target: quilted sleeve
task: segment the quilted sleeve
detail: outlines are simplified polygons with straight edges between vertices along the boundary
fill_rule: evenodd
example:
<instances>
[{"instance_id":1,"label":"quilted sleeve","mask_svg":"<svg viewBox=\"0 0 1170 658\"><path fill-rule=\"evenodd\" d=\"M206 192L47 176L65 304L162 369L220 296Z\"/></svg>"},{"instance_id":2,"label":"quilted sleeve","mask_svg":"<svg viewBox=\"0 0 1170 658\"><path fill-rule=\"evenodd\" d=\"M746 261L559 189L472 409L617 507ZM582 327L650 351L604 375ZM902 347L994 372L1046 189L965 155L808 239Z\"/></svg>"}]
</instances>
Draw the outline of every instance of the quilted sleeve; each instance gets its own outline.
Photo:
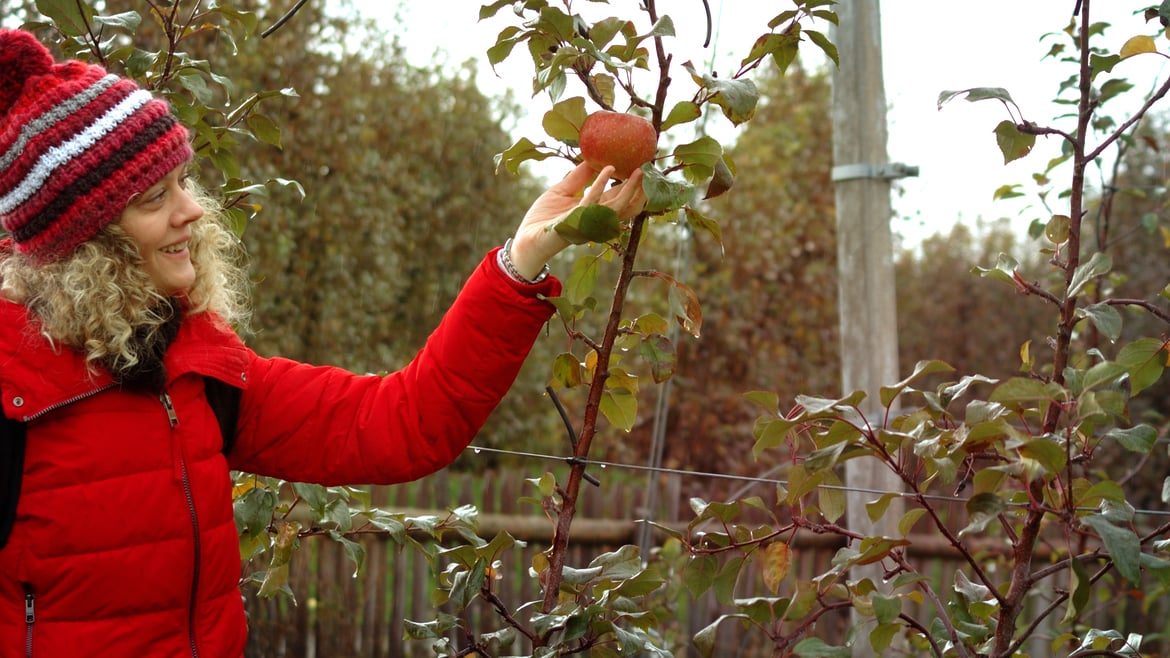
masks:
<instances>
[{"instance_id":1,"label":"quilted sleeve","mask_svg":"<svg viewBox=\"0 0 1170 658\"><path fill-rule=\"evenodd\" d=\"M554 296L560 294L560 283L551 278L531 287L519 284L500 271L495 261L497 248L481 262L422 349L405 368L386 376L356 375L335 367L313 366L281 358L254 357L248 369L249 384L242 397L237 442L231 454L231 468L296 481L326 484L383 484L417 479L445 467L467 446L510 387L543 326L552 315L552 306L537 295Z\"/></svg>"}]
</instances>

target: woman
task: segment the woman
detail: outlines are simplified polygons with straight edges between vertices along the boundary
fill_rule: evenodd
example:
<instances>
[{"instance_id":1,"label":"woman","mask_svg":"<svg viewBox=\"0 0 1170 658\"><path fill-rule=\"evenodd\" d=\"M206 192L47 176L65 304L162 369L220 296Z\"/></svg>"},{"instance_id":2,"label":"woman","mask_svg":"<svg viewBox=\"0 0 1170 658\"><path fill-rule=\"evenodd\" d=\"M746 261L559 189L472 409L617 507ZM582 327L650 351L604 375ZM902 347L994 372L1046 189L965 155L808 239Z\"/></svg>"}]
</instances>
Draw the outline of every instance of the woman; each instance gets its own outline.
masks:
<instances>
[{"instance_id":1,"label":"woman","mask_svg":"<svg viewBox=\"0 0 1170 658\"><path fill-rule=\"evenodd\" d=\"M544 263L568 245L550 227L579 205L603 203L629 218L644 204L639 175L606 191L612 169L595 174L581 165L537 199L506 246L492 250L479 265L430 339L409 366L384 378L255 355L230 328L247 320L243 274L236 257L237 243L211 204L189 184L185 173L192 156L187 134L167 105L128 80L77 61L57 63L29 33L0 30L0 223L9 235L0 246L0 397L4 417L22 422L26 438L20 464L0 487L19 491L6 545L0 551L0 656L241 656L247 629L237 582L240 568L228 469L322 484L399 482L421 477L446 466L464 449L509 387L552 308L540 298L560 292ZM226 457L216 416L207 400L207 378L241 389L234 445Z\"/></svg>"}]
</instances>

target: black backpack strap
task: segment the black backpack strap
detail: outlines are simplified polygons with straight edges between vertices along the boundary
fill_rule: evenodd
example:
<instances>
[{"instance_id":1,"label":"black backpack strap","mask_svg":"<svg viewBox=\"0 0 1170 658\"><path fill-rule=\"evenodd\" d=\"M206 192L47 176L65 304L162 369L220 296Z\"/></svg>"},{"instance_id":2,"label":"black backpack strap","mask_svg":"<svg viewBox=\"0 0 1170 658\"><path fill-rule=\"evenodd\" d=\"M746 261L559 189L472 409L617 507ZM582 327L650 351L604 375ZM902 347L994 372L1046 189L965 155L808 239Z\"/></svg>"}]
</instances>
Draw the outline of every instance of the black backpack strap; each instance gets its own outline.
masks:
<instances>
[{"instance_id":1,"label":"black backpack strap","mask_svg":"<svg viewBox=\"0 0 1170 658\"><path fill-rule=\"evenodd\" d=\"M224 455L229 454L235 442L240 400L242 389L228 384L216 378L205 376L205 395L216 417L223 439L223 446L222 451Z\"/></svg>"},{"instance_id":2,"label":"black backpack strap","mask_svg":"<svg viewBox=\"0 0 1170 658\"><path fill-rule=\"evenodd\" d=\"M20 493L25 451L25 423L4 417L0 410L0 550L6 545L15 520L17 503Z\"/></svg>"}]
</instances>

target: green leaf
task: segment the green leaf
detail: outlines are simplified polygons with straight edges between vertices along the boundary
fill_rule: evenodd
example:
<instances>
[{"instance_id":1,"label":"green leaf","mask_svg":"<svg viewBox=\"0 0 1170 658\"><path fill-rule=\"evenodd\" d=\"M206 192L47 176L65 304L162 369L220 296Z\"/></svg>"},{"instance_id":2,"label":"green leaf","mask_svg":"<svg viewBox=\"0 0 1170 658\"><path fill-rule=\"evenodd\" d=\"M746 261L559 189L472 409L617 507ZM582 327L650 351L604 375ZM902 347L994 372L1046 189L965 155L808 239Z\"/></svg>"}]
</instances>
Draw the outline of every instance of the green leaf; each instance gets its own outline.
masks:
<instances>
[{"instance_id":1,"label":"green leaf","mask_svg":"<svg viewBox=\"0 0 1170 658\"><path fill-rule=\"evenodd\" d=\"M840 66L839 56L837 48L824 34L813 30L804 30L802 33L809 37L812 42L817 45L836 66Z\"/></svg>"},{"instance_id":2,"label":"green leaf","mask_svg":"<svg viewBox=\"0 0 1170 658\"><path fill-rule=\"evenodd\" d=\"M715 165L713 174L708 184L707 189L703 197L704 200L718 197L730 190L733 186L735 182L735 171L734 164L726 153ZM722 242L719 235L716 239L720 239L720 245L722 249Z\"/></svg>"},{"instance_id":3,"label":"green leaf","mask_svg":"<svg viewBox=\"0 0 1170 658\"><path fill-rule=\"evenodd\" d=\"M1083 522L1097 532L1119 573L1132 583L1140 583L1139 562L1141 552L1139 539L1133 530L1129 528L1124 528L1114 524L1104 514L1093 514L1082 518Z\"/></svg>"},{"instance_id":4,"label":"green leaf","mask_svg":"<svg viewBox=\"0 0 1170 658\"><path fill-rule=\"evenodd\" d=\"M555 388L572 388L581 385L584 381L583 369L579 359L573 353L561 353L554 359L552 379L550 383Z\"/></svg>"},{"instance_id":5,"label":"green leaf","mask_svg":"<svg viewBox=\"0 0 1170 658\"><path fill-rule=\"evenodd\" d=\"M695 81L716 94L710 100L722 109L726 117L736 126L749 120L754 116L760 95L758 89L753 81L747 78L739 79L716 78L709 75L699 74L689 62L684 65Z\"/></svg>"},{"instance_id":6,"label":"green leaf","mask_svg":"<svg viewBox=\"0 0 1170 658\"><path fill-rule=\"evenodd\" d=\"M798 24L793 24L791 32L786 30L780 33L774 32L763 35L756 40L748 55L741 61L741 65L747 66L770 55L780 73L783 74L795 59L798 53L800 29ZM774 29L777 24L775 19L768 24ZM785 14L791 14L790 18L795 16L795 12L785 12Z\"/></svg>"},{"instance_id":7,"label":"green leaf","mask_svg":"<svg viewBox=\"0 0 1170 658\"><path fill-rule=\"evenodd\" d=\"M1069 298L1077 296L1091 280L1109 272L1112 267L1112 259L1106 252L1095 252L1087 263L1082 263L1076 268L1067 292Z\"/></svg>"},{"instance_id":8,"label":"green leaf","mask_svg":"<svg viewBox=\"0 0 1170 658\"><path fill-rule=\"evenodd\" d=\"M1025 443L1018 448L1020 455L1027 460L1042 467L1044 473L1054 476L1062 472L1067 463L1067 454L1065 448L1050 439L1041 437ZM1026 468L1031 465L1029 463L1025 463ZM1034 473L1035 476L1041 473Z\"/></svg>"},{"instance_id":9,"label":"green leaf","mask_svg":"<svg viewBox=\"0 0 1170 658\"><path fill-rule=\"evenodd\" d=\"M572 244L601 243L606 243L619 237L622 231L621 223L616 211L610 207L599 204L575 208L566 218L554 226L554 230L563 238Z\"/></svg>"},{"instance_id":10,"label":"green leaf","mask_svg":"<svg viewBox=\"0 0 1170 658\"><path fill-rule=\"evenodd\" d=\"M77 0L35 0L36 10L50 19L61 33L70 37L79 37L88 34L87 24L93 19L95 12L89 3L78 2Z\"/></svg>"},{"instance_id":11,"label":"green leaf","mask_svg":"<svg viewBox=\"0 0 1170 658\"><path fill-rule=\"evenodd\" d=\"M1021 132L1015 123L1005 119L997 125L995 132L1000 150L1004 157L1004 163L1006 164L1026 156L1034 147L1036 139L1035 135Z\"/></svg>"},{"instance_id":12,"label":"green leaf","mask_svg":"<svg viewBox=\"0 0 1170 658\"><path fill-rule=\"evenodd\" d=\"M969 499L966 504L969 520L968 525L959 532L959 538L971 534L983 532L988 524L994 521L1006 508L1004 501L997 495L992 493L980 493Z\"/></svg>"},{"instance_id":13,"label":"green leaf","mask_svg":"<svg viewBox=\"0 0 1170 658\"><path fill-rule=\"evenodd\" d=\"M1075 621L1088 602L1092 583L1089 575L1080 560L1074 558L1070 560L1071 566L1069 573L1070 584L1068 589L1070 593L1068 606L1065 615L1061 621L1062 626Z\"/></svg>"},{"instance_id":14,"label":"green leaf","mask_svg":"<svg viewBox=\"0 0 1170 658\"><path fill-rule=\"evenodd\" d=\"M899 534L903 537L908 537L915 523L928 511L924 508L919 507L908 510L899 521L898 526Z\"/></svg>"},{"instance_id":15,"label":"green leaf","mask_svg":"<svg viewBox=\"0 0 1170 658\"><path fill-rule=\"evenodd\" d=\"M125 12L103 16L93 16L93 24L96 26L109 26L119 28L129 33L134 33L138 28L141 22L141 15L135 11L127 11Z\"/></svg>"},{"instance_id":16,"label":"green leaf","mask_svg":"<svg viewBox=\"0 0 1170 658\"><path fill-rule=\"evenodd\" d=\"M319 516L323 515L329 500L327 489L323 486L314 484L300 483L293 483L293 488L296 494L307 503L312 510Z\"/></svg>"},{"instance_id":17,"label":"green leaf","mask_svg":"<svg viewBox=\"0 0 1170 658\"><path fill-rule=\"evenodd\" d=\"M526 138L522 138L506 150L494 156L496 174L500 171L502 167L514 175L518 174L519 165L528 160L540 161L552 157L556 154L549 150L540 150L545 147L543 143L538 145Z\"/></svg>"},{"instance_id":18,"label":"green leaf","mask_svg":"<svg viewBox=\"0 0 1170 658\"><path fill-rule=\"evenodd\" d=\"M846 496L840 480L836 473L830 470L825 471L824 485L818 487L818 502L822 515L831 523L835 523L846 512Z\"/></svg>"},{"instance_id":19,"label":"green leaf","mask_svg":"<svg viewBox=\"0 0 1170 658\"><path fill-rule=\"evenodd\" d=\"M364 564L366 556L366 548L361 544L349 539L340 533L332 530L329 534L332 539L342 545L347 557L354 563L354 568L353 577L357 576Z\"/></svg>"},{"instance_id":20,"label":"green leaf","mask_svg":"<svg viewBox=\"0 0 1170 658\"><path fill-rule=\"evenodd\" d=\"M726 561L713 581L712 586L717 600L724 605L732 605L734 592L741 571L744 565L745 557L734 557Z\"/></svg>"},{"instance_id":21,"label":"green leaf","mask_svg":"<svg viewBox=\"0 0 1170 658\"><path fill-rule=\"evenodd\" d=\"M960 594L965 602L969 603L979 602L987 600L991 597L991 592L987 587L979 583L972 582L963 571L961 570L955 572L954 578L955 582L953 587L956 593Z\"/></svg>"},{"instance_id":22,"label":"green leaf","mask_svg":"<svg viewBox=\"0 0 1170 658\"><path fill-rule=\"evenodd\" d=\"M723 153L722 147L718 141L708 136L703 136L697 140L686 144L682 144L675 148L673 155L684 167L683 171L688 180L693 183L704 181L713 176L715 167L722 157Z\"/></svg>"},{"instance_id":23,"label":"green leaf","mask_svg":"<svg viewBox=\"0 0 1170 658\"><path fill-rule=\"evenodd\" d=\"M641 356L650 364L652 377L655 383L662 383L670 379L674 375L677 357L674 344L664 335L652 335L642 340L639 349Z\"/></svg>"},{"instance_id":24,"label":"green leaf","mask_svg":"<svg viewBox=\"0 0 1170 658\"><path fill-rule=\"evenodd\" d=\"M883 407L888 407L911 383L924 376L941 372L950 372L954 370L952 366L940 360L923 360L916 364L913 372L903 380L890 387L880 387L880 398Z\"/></svg>"},{"instance_id":25,"label":"green leaf","mask_svg":"<svg viewBox=\"0 0 1170 658\"><path fill-rule=\"evenodd\" d=\"M656 214L680 208L689 202L693 194L693 186L669 179L652 166L643 166L643 190L647 198L645 211L651 214Z\"/></svg>"},{"instance_id":26,"label":"green leaf","mask_svg":"<svg viewBox=\"0 0 1170 658\"><path fill-rule=\"evenodd\" d=\"M1120 337L1123 320L1121 314L1114 306L1104 303L1098 303L1076 309L1078 316L1086 317L1109 341L1115 341Z\"/></svg>"},{"instance_id":27,"label":"green leaf","mask_svg":"<svg viewBox=\"0 0 1170 658\"><path fill-rule=\"evenodd\" d=\"M876 522L884 516L891 500L899 498L899 494L895 493L886 493L874 501L869 502L865 505L868 517L871 521Z\"/></svg>"},{"instance_id":28,"label":"green leaf","mask_svg":"<svg viewBox=\"0 0 1170 658\"><path fill-rule=\"evenodd\" d=\"M258 487L249 490L234 501L233 505L236 524L241 533L260 534L264 533L271 522L278 499L276 492L270 489Z\"/></svg>"},{"instance_id":29,"label":"green leaf","mask_svg":"<svg viewBox=\"0 0 1170 658\"><path fill-rule=\"evenodd\" d=\"M547 134L554 139L574 145L578 142L580 128L586 116L585 102L583 97L574 97L555 104L543 117L542 126Z\"/></svg>"},{"instance_id":30,"label":"green leaf","mask_svg":"<svg viewBox=\"0 0 1170 658\"><path fill-rule=\"evenodd\" d=\"M1090 55L1090 80L1093 80L1099 73L1106 72L1111 72L1115 65L1121 61L1120 55L1102 55L1094 53Z\"/></svg>"},{"instance_id":31,"label":"green leaf","mask_svg":"<svg viewBox=\"0 0 1170 658\"><path fill-rule=\"evenodd\" d=\"M719 93L711 100L723 110L726 117L735 125L739 125L749 120L754 116L759 99L759 90L751 79L745 78L740 80L728 79L713 79L710 87Z\"/></svg>"},{"instance_id":32,"label":"green leaf","mask_svg":"<svg viewBox=\"0 0 1170 658\"><path fill-rule=\"evenodd\" d=\"M1054 383L1046 383L1032 378L1017 377L1008 380L994 389L988 400L1011 407L1023 403L1046 401L1059 401L1062 397L1062 388Z\"/></svg>"},{"instance_id":33,"label":"green leaf","mask_svg":"<svg viewBox=\"0 0 1170 658\"><path fill-rule=\"evenodd\" d=\"M941 109L943 105L960 96L965 96L965 100L971 102L975 102L992 99L1014 104L1009 92L1005 88L991 87L980 87L954 91L945 91L941 92L937 100L937 108Z\"/></svg>"},{"instance_id":34,"label":"green leaf","mask_svg":"<svg viewBox=\"0 0 1170 658\"><path fill-rule=\"evenodd\" d=\"M600 411L614 426L628 432L632 429L637 417L637 398L628 389L620 388L618 389L608 389L603 392L600 404Z\"/></svg>"},{"instance_id":35,"label":"green leaf","mask_svg":"<svg viewBox=\"0 0 1170 658\"><path fill-rule=\"evenodd\" d=\"M1084 492L1080 497L1078 501L1078 506L1087 506L1094 507L1100 505L1104 500L1119 505L1125 505L1125 500L1124 491L1117 483L1111 480L1103 480L1096 483Z\"/></svg>"},{"instance_id":36,"label":"green leaf","mask_svg":"<svg viewBox=\"0 0 1170 658\"><path fill-rule=\"evenodd\" d=\"M777 413L779 408L779 395L770 391L750 391L742 395L746 400L760 407L769 413Z\"/></svg>"},{"instance_id":37,"label":"green leaf","mask_svg":"<svg viewBox=\"0 0 1170 658\"><path fill-rule=\"evenodd\" d=\"M813 637L802 639L793 649L793 652L801 658L850 658L853 652L847 647L841 647L829 645L819 638Z\"/></svg>"},{"instance_id":38,"label":"green leaf","mask_svg":"<svg viewBox=\"0 0 1170 658\"><path fill-rule=\"evenodd\" d=\"M1014 275L1019 266L1018 262L1010 256L1001 252L997 258L997 262L994 268L984 268L977 266L972 269L973 272L984 278L988 278L1009 284L1014 288L1017 284Z\"/></svg>"},{"instance_id":39,"label":"green leaf","mask_svg":"<svg viewBox=\"0 0 1170 658\"><path fill-rule=\"evenodd\" d=\"M875 655L885 655L893 639L902 628L901 624L893 623L879 624L870 631L869 638L870 645Z\"/></svg>"},{"instance_id":40,"label":"green leaf","mask_svg":"<svg viewBox=\"0 0 1170 658\"><path fill-rule=\"evenodd\" d=\"M703 658L711 658L713 655L719 625L723 622L729 619L749 619L747 615L741 614L726 614L717 618L717 619L694 635L692 641L696 649Z\"/></svg>"},{"instance_id":41,"label":"green leaf","mask_svg":"<svg viewBox=\"0 0 1170 658\"><path fill-rule=\"evenodd\" d=\"M1126 369L1120 364L1113 362L1104 361L1096 364L1083 374L1080 384L1080 391L1084 392L1101 387L1106 387L1111 385L1121 377L1126 374Z\"/></svg>"},{"instance_id":42,"label":"green leaf","mask_svg":"<svg viewBox=\"0 0 1170 658\"><path fill-rule=\"evenodd\" d=\"M684 566L682 575L683 583L694 598L698 598L710 588L719 569L718 559L714 555L706 554L693 556Z\"/></svg>"},{"instance_id":43,"label":"green leaf","mask_svg":"<svg viewBox=\"0 0 1170 658\"><path fill-rule=\"evenodd\" d=\"M254 136L261 142L280 148L282 147L281 136L281 131L277 124L267 116L256 114L252 114L247 117L245 123Z\"/></svg>"},{"instance_id":44,"label":"green leaf","mask_svg":"<svg viewBox=\"0 0 1170 658\"><path fill-rule=\"evenodd\" d=\"M753 447L753 455L757 460L763 451L779 446L796 423L783 418L775 417L762 417L756 420L753 433L757 440Z\"/></svg>"},{"instance_id":45,"label":"green leaf","mask_svg":"<svg viewBox=\"0 0 1170 658\"><path fill-rule=\"evenodd\" d=\"M1165 345L1160 339L1146 338L1131 343L1123 347L1118 354L1117 362L1126 368L1129 373L1131 395L1136 396L1142 391L1152 385L1160 378L1165 367L1167 355Z\"/></svg>"},{"instance_id":46,"label":"green leaf","mask_svg":"<svg viewBox=\"0 0 1170 658\"><path fill-rule=\"evenodd\" d=\"M698 119L702 115L700 107L692 101L681 101L674 106L667 115L662 124L661 131L665 131L673 126L690 122Z\"/></svg>"},{"instance_id":47,"label":"green leaf","mask_svg":"<svg viewBox=\"0 0 1170 658\"><path fill-rule=\"evenodd\" d=\"M600 271L600 259L589 255L584 255L576 260L569 275L564 283L564 290L562 294L574 304L583 304L594 292Z\"/></svg>"},{"instance_id":48,"label":"green leaf","mask_svg":"<svg viewBox=\"0 0 1170 658\"><path fill-rule=\"evenodd\" d=\"M1114 428L1105 433L1105 438L1116 440L1125 448L1131 451L1148 455L1153 448L1158 437L1158 431L1153 427L1146 424L1140 424L1131 428L1125 429Z\"/></svg>"},{"instance_id":49,"label":"green leaf","mask_svg":"<svg viewBox=\"0 0 1170 658\"><path fill-rule=\"evenodd\" d=\"M688 223L696 232L705 232L714 237L720 248L720 252L723 252L722 230L718 222L707 217L707 216L688 206L683 209Z\"/></svg>"},{"instance_id":50,"label":"green leaf","mask_svg":"<svg viewBox=\"0 0 1170 658\"><path fill-rule=\"evenodd\" d=\"M693 289L664 272L654 271L650 275L669 284L669 297L671 309L677 322L682 329L695 338L700 338L703 319L702 308L697 295Z\"/></svg>"},{"instance_id":51,"label":"green leaf","mask_svg":"<svg viewBox=\"0 0 1170 658\"><path fill-rule=\"evenodd\" d=\"M901 597L895 596L884 596L876 593L871 596L871 600L876 620L881 624L889 624L897 620L901 612L902 605L902 601Z\"/></svg>"}]
</instances>

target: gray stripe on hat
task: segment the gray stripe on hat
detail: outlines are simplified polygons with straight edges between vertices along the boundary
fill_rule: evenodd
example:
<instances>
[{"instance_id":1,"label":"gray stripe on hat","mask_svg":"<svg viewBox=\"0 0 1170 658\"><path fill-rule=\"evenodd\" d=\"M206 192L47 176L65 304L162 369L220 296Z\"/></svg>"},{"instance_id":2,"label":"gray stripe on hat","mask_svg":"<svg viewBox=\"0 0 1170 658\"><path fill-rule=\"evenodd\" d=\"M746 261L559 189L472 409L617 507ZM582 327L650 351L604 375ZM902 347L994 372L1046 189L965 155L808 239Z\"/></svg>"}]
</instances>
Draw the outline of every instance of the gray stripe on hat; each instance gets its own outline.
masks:
<instances>
[{"instance_id":1,"label":"gray stripe on hat","mask_svg":"<svg viewBox=\"0 0 1170 658\"><path fill-rule=\"evenodd\" d=\"M114 74L108 74L80 92L60 103L47 112L37 117L23 126L20 134L14 143L0 159L0 171L7 169L35 135L49 128L70 114L79 110L113 85L120 78Z\"/></svg>"},{"instance_id":2,"label":"gray stripe on hat","mask_svg":"<svg viewBox=\"0 0 1170 658\"><path fill-rule=\"evenodd\" d=\"M58 168L68 163L122 125L127 118L133 115L154 98L148 90L138 89L114 106L85 129L61 144L52 146L44 152L23 180L0 199L0 214L7 214L39 191L50 174Z\"/></svg>"}]
</instances>

